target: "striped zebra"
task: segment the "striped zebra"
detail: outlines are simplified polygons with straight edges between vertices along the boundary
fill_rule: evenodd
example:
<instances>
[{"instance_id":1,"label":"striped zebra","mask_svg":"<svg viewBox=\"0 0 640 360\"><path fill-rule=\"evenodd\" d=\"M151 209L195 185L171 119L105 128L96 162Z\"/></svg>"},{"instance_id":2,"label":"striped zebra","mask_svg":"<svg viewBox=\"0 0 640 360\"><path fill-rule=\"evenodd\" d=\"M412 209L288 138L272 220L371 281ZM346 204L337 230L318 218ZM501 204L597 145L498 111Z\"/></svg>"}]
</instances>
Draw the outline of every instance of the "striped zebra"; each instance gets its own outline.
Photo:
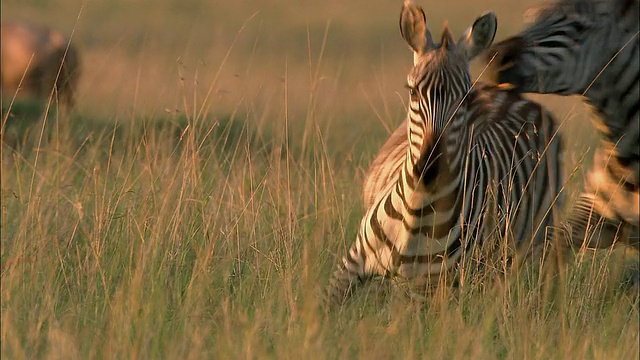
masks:
<instances>
[{"instance_id":1,"label":"striped zebra","mask_svg":"<svg viewBox=\"0 0 640 360\"><path fill-rule=\"evenodd\" d=\"M495 219L501 230L500 235L510 240L509 249L528 250L543 239L546 227L552 223L551 205L558 200L560 185L560 138L556 135L552 117L540 105L522 98L515 93L484 85L473 87L469 70L469 60L492 43L498 23L493 12L488 12L478 18L456 44L446 25L439 44L433 42L423 9L405 0L400 17L400 33L414 53L414 66L407 78L410 97L406 129L396 131L382 150L389 149L389 167L399 167L398 171L384 171L380 178L387 182L373 199L361 223L357 238L331 278L327 291L328 306L341 306L359 285L375 275L408 282L416 289L428 290L456 268L473 249L490 249L497 244L484 241L496 227L489 226ZM403 162L397 166L397 151L402 151ZM388 169L382 160L372 169ZM503 216L492 218L491 209Z\"/></svg>"},{"instance_id":2,"label":"striped zebra","mask_svg":"<svg viewBox=\"0 0 640 360\"><path fill-rule=\"evenodd\" d=\"M488 53L488 62L492 58L491 68L496 82L513 84L522 92L548 93L564 95L582 95L595 112L596 126L602 135L600 144L596 150L593 167L586 176L585 188L572 208L567 223L569 239L562 240L561 244L579 247L607 248L618 241L640 248L638 233L640 201L639 193L640 165L640 116L640 49L639 32L640 0L562 0L528 10L528 16L532 21L522 32L495 45Z\"/></svg>"}]
</instances>

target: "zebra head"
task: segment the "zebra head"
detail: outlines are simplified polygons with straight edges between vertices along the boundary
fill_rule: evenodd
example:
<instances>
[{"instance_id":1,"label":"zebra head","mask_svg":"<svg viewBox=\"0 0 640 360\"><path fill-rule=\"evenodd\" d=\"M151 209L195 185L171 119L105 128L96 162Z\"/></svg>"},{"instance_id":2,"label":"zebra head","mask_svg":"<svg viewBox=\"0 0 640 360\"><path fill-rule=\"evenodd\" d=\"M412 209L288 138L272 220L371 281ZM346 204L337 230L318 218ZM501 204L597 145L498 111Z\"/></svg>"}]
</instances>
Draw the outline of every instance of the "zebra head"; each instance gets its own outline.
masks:
<instances>
[{"instance_id":1,"label":"zebra head","mask_svg":"<svg viewBox=\"0 0 640 360\"><path fill-rule=\"evenodd\" d=\"M584 94L601 75L608 63L624 48L631 48L629 41L638 41L638 24L639 0L561 0L546 3L536 8L529 9L525 14L525 21L530 24L519 34L495 44L488 53L487 60L490 64L490 72L496 82L513 84L523 92L552 93L565 95Z\"/></svg>"},{"instance_id":2,"label":"zebra head","mask_svg":"<svg viewBox=\"0 0 640 360\"><path fill-rule=\"evenodd\" d=\"M409 139L414 165L419 159L423 160L433 147L434 143L443 132L472 86L469 63L480 51L490 46L494 38L497 27L497 19L492 11L479 16L456 43L446 24L439 43L435 43L427 26L426 17L422 8L409 1L405 1L400 18L400 30L402 36L414 53L414 65L407 78L407 86L410 92L410 104L408 113Z\"/></svg>"}]
</instances>

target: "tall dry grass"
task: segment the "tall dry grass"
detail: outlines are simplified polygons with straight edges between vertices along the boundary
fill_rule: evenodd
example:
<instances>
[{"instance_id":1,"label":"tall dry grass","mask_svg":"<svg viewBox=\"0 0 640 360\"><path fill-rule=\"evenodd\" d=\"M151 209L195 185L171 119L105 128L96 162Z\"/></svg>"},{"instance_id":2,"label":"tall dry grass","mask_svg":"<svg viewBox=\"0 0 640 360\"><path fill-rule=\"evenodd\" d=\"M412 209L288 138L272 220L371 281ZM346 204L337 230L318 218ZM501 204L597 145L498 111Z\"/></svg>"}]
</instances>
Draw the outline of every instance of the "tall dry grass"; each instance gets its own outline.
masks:
<instances>
[{"instance_id":1,"label":"tall dry grass","mask_svg":"<svg viewBox=\"0 0 640 360\"><path fill-rule=\"evenodd\" d=\"M316 308L336 260L353 241L362 214L361 177L374 153L403 117L404 79L412 58L398 35L397 18L400 4L355 2L267 1L212 2L144 1L2 2L2 17L29 17L71 31L86 57L77 113L55 114L31 126L29 142L18 151L2 147L2 246L0 251L2 304L2 358L419 358L635 358L638 353L638 298L619 286L623 273L617 252L584 253L561 281L540 276L536 263L522 273L506 275L494 270L468 278L460 289L443 289L423 307L377 282L363 290L340 312L326 316ZM519 28L521 12L529 5L496 0L485 3L450 2L449 6L430 7L429 22L436 28L446 16L457 35L474 16L489 7L498 11L501 37ZM588 114L578 102L543 98L556 114L568 139L567 172L578 171L569 191L580 181L581 158L589 149Z\"/></svg>"}]
</instances>

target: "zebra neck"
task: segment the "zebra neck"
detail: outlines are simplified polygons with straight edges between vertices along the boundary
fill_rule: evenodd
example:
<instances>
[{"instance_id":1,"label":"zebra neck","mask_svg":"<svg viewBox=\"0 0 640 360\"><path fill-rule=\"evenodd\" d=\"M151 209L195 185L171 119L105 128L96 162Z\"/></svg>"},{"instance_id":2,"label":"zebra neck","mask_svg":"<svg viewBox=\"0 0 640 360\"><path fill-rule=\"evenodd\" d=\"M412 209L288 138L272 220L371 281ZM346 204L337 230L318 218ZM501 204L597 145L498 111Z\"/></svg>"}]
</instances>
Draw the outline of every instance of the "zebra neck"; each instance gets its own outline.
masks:
<instances>
[{"instance_id":1,"label":"zebra neck","mask_svg":"<svg viewBox=\"0 0 640 360\"><path fill-rule=\"evenodd\" d=\"M405 200L407 208L412 209L421 216L434 213L435 211L450 212L449 220L454 221L458 216L460 209L454 206L459 203L458 198L464 185L458 173L451 165L460 161L451 162L449 157L439 149L445 149L444 145L436 144L428 154L420 158L418 162L412 160L411 152L407 151L406 159L399 178L396 187Z\"/></svg>"},{"instance_id":2,"label":"zebra neck","mask_svg":"<svg viewBox=\"0 0 640 360\"><path fill-rule=\"evenodd\" d=\"M457 150L464 146L469 135L467 125L468 109L463 105L457 107L455 114L448 117L447 121L441 121L444 125L441 130L431 129L423 130L424 134L419 141L414 142L410 137L409 141L410 145L407 152L407 173L411 175L416 182L428 188L432 186L434 182L448 182L453 181L460 167L461 162L459 158L462 153ZM474 98L473 93L468 98ZM413 130L409 128L410 135ZM434 123L439 122L435 119Z\"/></svg>"}]
</instances>

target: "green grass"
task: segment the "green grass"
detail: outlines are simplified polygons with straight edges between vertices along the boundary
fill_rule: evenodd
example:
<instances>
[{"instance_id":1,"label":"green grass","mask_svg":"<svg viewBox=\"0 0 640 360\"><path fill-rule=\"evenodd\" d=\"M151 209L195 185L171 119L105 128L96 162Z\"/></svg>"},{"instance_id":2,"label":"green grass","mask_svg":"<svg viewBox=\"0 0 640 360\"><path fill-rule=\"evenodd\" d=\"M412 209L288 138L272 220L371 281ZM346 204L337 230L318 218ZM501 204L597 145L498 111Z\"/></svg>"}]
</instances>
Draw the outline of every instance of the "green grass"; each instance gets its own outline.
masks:
<instances>
[{"instance_id":1,"label":"green grass","mask_svg":"<svg viewBox=\"0 0 640 360\"><path fill-rule=\"evenodd\" d=\"M155 2L88 2L80 15L75 36L85 57L78 110L70 114L49 114L44 132L41 122L17 123L14 131L20 150L2 147L1 352L2 358L441 358L510 359L529 358L630 359L638 355L639 299L623 287L625 257L638 256L606 251L582 254L563 279L543 277L535 263L521 273L505 275L493 270L467 278L460 289L444 289L420 307L397 290L374 282L359 291L342 311L326 315L316 307L336 263L354 239L363 210L361 195L363 174L376 151L403 117L404 78L412 60L397 30L398 3L292 2L192 2L188 7L166 0ZM594 142L587 111L574 99L542 98L554 111L567 137L566 171L578 170L567 192L574 192L586 167L580 160ZM431 26L435 28L448 16L456 35L485 8L497 9L503 36L518 29L525 3L516 5L505 0L479 4L458 1L429 13ZM82 2L2 1L2 17L26 16L71 30ZM27 115L34 118L31 105L25 105Z\"/></svg>"}]
</instances>

